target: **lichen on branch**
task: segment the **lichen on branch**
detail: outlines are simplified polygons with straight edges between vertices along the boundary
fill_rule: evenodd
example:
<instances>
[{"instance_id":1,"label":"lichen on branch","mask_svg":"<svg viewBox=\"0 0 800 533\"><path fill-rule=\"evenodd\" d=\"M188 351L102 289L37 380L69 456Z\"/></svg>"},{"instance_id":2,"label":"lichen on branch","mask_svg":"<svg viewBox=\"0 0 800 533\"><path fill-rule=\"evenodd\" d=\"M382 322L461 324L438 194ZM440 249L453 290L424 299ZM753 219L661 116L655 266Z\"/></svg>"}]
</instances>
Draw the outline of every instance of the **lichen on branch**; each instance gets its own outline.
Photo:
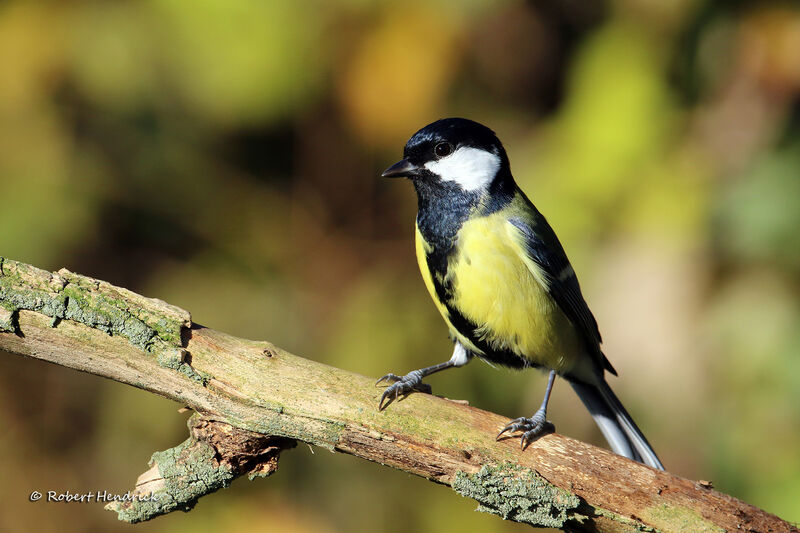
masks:
<instances>
[{"instance_id":1,"label":"lichen on branch","mask_svg":"<svg viewBox=\"0 0 800 533\"><path fill-rule=\"evenodd\" d=\"M376 409L381 392L372 379L288 353L266 341L252 341L192 324L187 311L63 269L52 273L0 257L0 349L102 376L167 397L198 412L190 421L190 439L174 448L154 454L150 468L139 480L131 498L111 504L121 519L136 522L175 510L191 508L199 497L226 486L238 475L267 476L275 470L278 452L300 441L389 466L453 487L458 493L478 500L481 510L525 523L607 533L626 531L788 531L800 533L799 529L760 509L713 490L707 483L699 483L628 460L603 449L554 433L535 441L523 453L515 442L495 441L496 430L508 423L508 418L428 394L413 394L384 411Z\"/></svg>"},{"instance_id":2,"label":"lichen on branch","mask_svg":"<svg viewBox=\"0 0 800 533\"><path fill-rule=\"evenodd\" d=\"M183 334L191 325L191 316L189 312L160 300L146 297L108 283L62 269L57 272L50 272L6 258L0 257L0 331L15 332L17 328L17 317L20 310L34 311L52 318L54 327L62 320L71 320L112 335L124 337L134 346L147 352L154 353L162 366L176 370L205 385L212 377L193 370L183 347Z\"/></svg>"},{"instance_id":3,"label":"lichen on branch","mask_svg":"<svg viewBox=\"0 0 800 533\"><path fill-rule=\"evenodd\" d=\"M563 528L570 521L581 521L586 518L578 512L580 501L576 496L549 483L535 472L511 463L505 463L500 465L485 465L476 474L457 473L452 484L453 489L461 495L477 500L479 504L478 511L496 514L504 518L540 527Z\"/></svg>"},{"instance_id":4,"label":"lichen on branch","mask_svg":"<svg viewBox=\"0 0 800 533\"><path fill-rule=\"evenodd\" d=\"M105 508L117 512L119 520L134 523L145 521L176 510L190 511L199 498L228 486L236 478L246 474L251 478L266 477L277 471L279 452L297 445L294 440L264 435L235 428L227 423L211 420L195 414L188 421L190 436L186 441L170 449L154 453L150 461L150 469L139 477L130 499L109 503Z\"/></svg>"}]
</instances>

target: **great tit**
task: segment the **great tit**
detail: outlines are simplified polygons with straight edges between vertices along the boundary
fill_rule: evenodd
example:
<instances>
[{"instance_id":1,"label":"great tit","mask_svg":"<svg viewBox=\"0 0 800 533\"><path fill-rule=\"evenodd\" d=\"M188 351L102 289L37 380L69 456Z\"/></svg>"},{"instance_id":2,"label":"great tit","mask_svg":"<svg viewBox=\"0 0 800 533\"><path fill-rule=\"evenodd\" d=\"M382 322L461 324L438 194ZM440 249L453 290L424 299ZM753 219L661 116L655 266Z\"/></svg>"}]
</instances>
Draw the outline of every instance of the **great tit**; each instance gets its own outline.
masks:
<instances>
[{"instance_id":1,"label":"great tit","mask_svg":"<svg viewBox=\"0 0 800 533\"><path fill-rule=\"evenodd\" d=\"M492 130L476 122L461 118L447 118L431 123L414 134L405 146L403 159L383 172L381 176L410 178L417 193L416 254L424 282L455 343L450 360L400 376L390 373L377 381L391 383L380 398L379 411L394 400L413 391L431 392L430 386L422 382L423 378L440 370L463 366L474 357L516 369L532 367L550 371L542 405L531 418L523 417L511 421L497 436L520 434L522 448L554 427L546 420L546 410L556 374L566 379L577 393L615 452L663 471L662 463L604 378L605 371L618 374L600 349L601 339L596 320L586 304L575 273L553 229L513 180L506 151Z\"/></svg>"}]
</instances>

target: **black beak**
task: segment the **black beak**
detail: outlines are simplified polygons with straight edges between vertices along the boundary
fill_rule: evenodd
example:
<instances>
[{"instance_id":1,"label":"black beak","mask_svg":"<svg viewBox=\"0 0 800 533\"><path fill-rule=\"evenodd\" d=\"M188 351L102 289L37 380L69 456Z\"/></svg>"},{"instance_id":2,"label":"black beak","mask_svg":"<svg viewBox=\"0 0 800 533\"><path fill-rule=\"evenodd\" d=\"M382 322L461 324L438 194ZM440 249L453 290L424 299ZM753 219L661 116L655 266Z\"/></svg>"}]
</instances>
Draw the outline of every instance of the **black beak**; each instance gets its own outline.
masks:
<instances>
[{"instance_id":1,"label":"black beak","mask_svg":"<svg viewBox=\"0 0 800 533\"><path fill-rule=\"evenodd\" d=\"M412 177L418 175L419 168L415 165L406 159L404 159L391 166L382 173L381 176L393 178L398 177Z\"/></svg>"}]
</instances>

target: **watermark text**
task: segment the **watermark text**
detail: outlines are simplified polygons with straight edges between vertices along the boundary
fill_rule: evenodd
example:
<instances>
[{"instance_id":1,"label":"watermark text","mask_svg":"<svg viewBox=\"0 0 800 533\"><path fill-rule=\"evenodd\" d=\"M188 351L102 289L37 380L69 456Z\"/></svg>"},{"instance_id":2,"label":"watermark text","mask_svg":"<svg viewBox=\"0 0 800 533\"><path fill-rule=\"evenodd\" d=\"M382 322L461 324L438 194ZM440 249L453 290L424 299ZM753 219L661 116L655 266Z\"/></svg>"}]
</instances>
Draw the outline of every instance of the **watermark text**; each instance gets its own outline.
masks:
<instances>
[{"instance_id":1,"label":"watermark text","mask_svg":"<svg viewBox=\"0 0 800 533\"><path fill-rule=\"evenodd\" d=\"M88 492L56 491L45 491L44 493L35 490L30 493L29 498L31 502L41 501L50 502L75 503L88 503L95 502L108 503L113 502L156 501L160 498L157 494L145 494L133 493L129 491L123 494L114 493L109 491L103 490Z\"/></svg>"}]
</instances>

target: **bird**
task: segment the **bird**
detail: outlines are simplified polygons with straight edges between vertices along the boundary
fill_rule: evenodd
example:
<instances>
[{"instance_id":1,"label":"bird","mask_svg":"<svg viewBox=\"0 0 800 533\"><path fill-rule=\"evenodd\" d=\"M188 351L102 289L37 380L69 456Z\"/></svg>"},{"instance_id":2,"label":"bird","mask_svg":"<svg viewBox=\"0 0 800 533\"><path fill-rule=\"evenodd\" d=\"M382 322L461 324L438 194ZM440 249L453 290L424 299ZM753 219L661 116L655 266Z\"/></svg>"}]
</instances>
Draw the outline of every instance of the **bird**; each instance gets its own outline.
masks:
<instances>
[{"instance_id":1,"label":"bird","mask_svg":"<svg viewBox=\"0 0 800 533\"><path fill-rule=\"evenodd\" d=\"M492 129L466 118L442 118L418 130L405 144L403 158L382 173L385 178L408 178L415 188L418 204L415 238L416 255L424 283L446 325L454 345L450 360L401 375L388 373L375 382L388 384L377 406L381 412L396 399L415 392L431 393L431 387L422 380L433 373L465 365L474 358L515 369L536 368L548 372L548 381L540 408L530 417L515 418L498 433L498 440L519 434L522 449L555 428L547 419L547 409L556 374L567 381L578 395L615 453L663 471L661 461L607 382L605 373L618 374L601 349L602 341L598 325L583 296L576 274L552 227L515 182L506 151Z\"/></svg>"}]
</instances>

